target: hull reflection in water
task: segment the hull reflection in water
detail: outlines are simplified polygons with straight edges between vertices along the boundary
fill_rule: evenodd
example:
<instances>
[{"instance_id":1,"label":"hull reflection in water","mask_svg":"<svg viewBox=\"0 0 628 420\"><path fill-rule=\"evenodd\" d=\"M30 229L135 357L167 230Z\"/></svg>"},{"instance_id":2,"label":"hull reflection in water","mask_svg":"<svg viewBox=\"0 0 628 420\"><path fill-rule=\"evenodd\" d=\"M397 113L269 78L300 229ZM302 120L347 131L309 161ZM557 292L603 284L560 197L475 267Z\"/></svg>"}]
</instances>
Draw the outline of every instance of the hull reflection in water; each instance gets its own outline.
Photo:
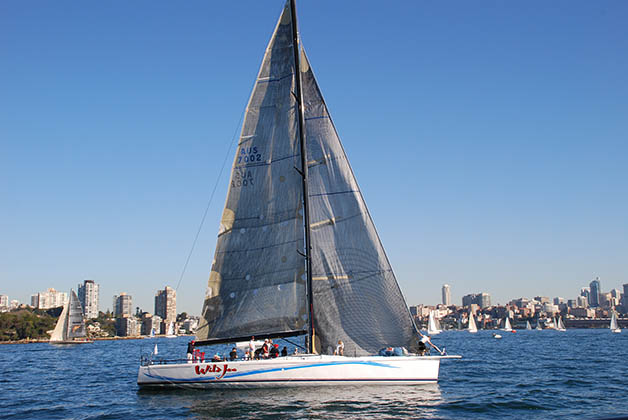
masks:
<instances>
[{"instance_id":1,"label":"hull reflection in water","mask_svg":"<svg viewBox=\"0 0 628 420\"><path fill-rule=\"evenodd\" d=\"M328 385L341 384L396 384L400 385L434 383L438 380L439 365L442 358L452 358L456 356L431 356L387 357L377 356L353 357L314 355L303 355L256 361L213 362L188 364L152 364L141 366L138 376L138 385L143 388L251 388L264 387Z\"/></svg>"}]
</instances>

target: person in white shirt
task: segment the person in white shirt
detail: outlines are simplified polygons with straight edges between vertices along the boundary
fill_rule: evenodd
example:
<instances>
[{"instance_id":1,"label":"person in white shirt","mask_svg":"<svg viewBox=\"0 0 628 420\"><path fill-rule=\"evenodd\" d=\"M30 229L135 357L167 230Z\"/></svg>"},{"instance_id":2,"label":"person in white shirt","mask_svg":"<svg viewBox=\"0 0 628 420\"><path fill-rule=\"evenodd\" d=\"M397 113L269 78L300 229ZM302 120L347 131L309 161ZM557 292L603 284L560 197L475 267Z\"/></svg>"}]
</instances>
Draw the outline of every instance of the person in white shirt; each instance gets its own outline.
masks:
<instances>
[{"instance_id":1,"label":"person in white shirt","mask_svg":"<svg viewBox=\"0 0 628 420\"><path fill-rule=\"evenodd\" d=\"M339 340L335 351L334 354L337 355L343 356L344 354L344 343L340 340Z\"/></svg>"}]
</instances>

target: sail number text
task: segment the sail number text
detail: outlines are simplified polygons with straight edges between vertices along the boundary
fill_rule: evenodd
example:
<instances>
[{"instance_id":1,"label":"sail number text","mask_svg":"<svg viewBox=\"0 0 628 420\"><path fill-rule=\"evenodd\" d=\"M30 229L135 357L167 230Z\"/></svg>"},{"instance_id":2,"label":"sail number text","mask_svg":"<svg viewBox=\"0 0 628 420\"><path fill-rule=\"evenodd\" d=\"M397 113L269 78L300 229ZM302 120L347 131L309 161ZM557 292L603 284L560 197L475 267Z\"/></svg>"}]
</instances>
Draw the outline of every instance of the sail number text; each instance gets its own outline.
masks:
<instances>
[{"instance_id":1,"label":"sail number text","mask_svg":"<svg viewBox=\"0 0 628 420\"><path fill-rule=\"evenodd\" d=\"M246 187L254 185L254 182L252 172L249 170L242 170L236 169L233 174L231 184L232 188Z\"/></svg>"},{"instance_id":2,"label":"sail number text","mask_svg":"<svg viewBox=\"0 0 628 420\"><path fill-rule=\"evenodd\" d=\"M255 145L254 147L241 148L237 161L238 164L256 162L262 162L262 157L261 153L258 153L258 149Z\"/></svg>"}]
</instances>

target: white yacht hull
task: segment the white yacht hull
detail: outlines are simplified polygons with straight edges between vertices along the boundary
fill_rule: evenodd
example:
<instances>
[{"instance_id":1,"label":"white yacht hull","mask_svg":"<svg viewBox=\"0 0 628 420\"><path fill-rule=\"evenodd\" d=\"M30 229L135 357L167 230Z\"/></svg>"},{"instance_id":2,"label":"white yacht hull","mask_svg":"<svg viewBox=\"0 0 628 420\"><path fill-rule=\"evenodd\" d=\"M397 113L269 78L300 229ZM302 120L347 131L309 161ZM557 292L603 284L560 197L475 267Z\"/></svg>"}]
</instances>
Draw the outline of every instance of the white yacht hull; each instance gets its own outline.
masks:
<instances>
[{"instance_id":1,"label":"white yacht hull","mask_svg":"<svg viewBox=\"0 0 628 420\"><path fill-rule=\"evenodd\" d=\"M353 357L317 355L283 357L267 360L170 364L154 364L140 367L137 382L141 388L162 387L209 388L237 388L278 387L361 384L383 384L410 385L437 382L439 370L440 358L458 358L458 356L414 356L392 357L375 356Z\"/></svg>"}]
</instances>

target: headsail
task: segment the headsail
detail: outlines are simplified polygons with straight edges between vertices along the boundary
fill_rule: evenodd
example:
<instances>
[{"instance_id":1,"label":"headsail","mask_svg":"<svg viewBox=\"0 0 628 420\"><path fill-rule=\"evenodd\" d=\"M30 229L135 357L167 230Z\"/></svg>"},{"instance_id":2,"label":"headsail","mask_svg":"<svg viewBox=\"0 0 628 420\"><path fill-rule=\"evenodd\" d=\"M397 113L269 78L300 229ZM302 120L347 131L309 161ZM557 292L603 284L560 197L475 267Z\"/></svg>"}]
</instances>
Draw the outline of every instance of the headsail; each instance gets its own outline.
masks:
<instances>
[{"instance_id":1,"label":"headsail","mask_svg":"<svg viewBox=\"0 0 628 420\"><path fill-rule=\"evenodd\" d=\"M301 56L301 65L305 111L312 246L312 269L314 320L316 330L317 348L324 353L341 338L350 354L362 355L375 352L385 346L400 346L413 347L417 331L377 233L307 58L304 51Z\"/></svg>"},{"instance_id":2,"label":"headsail","mask_svg":"<svg viewBox=\"0 0 628 420\"><path fill-rule=\"evenodd\" d=\"M67 324L69 303L66 302L60 315L58 319L55 327L51 336L50 341L63 341L67 335Z\"/></svg>"},{"instance_id":3,"label":"headsail","mask_svg":"<svg viewBox=\"0 0 628 420\"><path fill-rule=\"evenodd\" d=\"M303 330L307 322L305 290L304 259L301 255L304 239L301 178L297 170L300 159L296 105L294 96L295 76L290 7L286 4L266 51L247 109L232 169L229 189L220 226L214 259L203 306L201 324L196 334L200 340L237 337Z\"/></svg>"},{"instance_id":4,"label":"headsail","mask_svg":"<svg viewBox=\"0 0 628 420\"><path fill-rule=\"evenodd\" d=\"M468 327L468 331L472 333L476 333L478 331L477 328L473 313L470 310L469 312L469 318Z\"/></svg>"}]
</instances>

